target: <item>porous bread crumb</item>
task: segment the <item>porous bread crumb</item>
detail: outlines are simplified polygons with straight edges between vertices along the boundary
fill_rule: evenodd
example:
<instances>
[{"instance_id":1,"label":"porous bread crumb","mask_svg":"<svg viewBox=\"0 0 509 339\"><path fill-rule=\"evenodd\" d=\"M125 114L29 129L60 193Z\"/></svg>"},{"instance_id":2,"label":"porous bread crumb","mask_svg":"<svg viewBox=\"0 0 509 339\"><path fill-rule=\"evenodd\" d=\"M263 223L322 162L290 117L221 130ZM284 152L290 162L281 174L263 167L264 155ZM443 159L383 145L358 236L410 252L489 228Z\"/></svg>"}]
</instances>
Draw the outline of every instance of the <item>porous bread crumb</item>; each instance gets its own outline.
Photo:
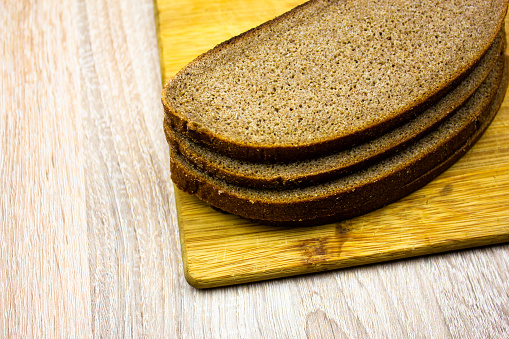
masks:
<instances>
[{"instance_id":1,"label":"porous bread crumb","mask_svg":"<svg viewBox=\"0 0 509 339\"><path fill-rule=\"evenodd\" d=\"M183 157L201 170L237 185L258 188L277 188L300 187L318 183L346 173L367 165L383 156L388 155L434 127L458 108L479 87L495 64L500 54L502 47L503 31L501 31L493 44L480 62L465 79L438 102L408 123L374 140L328 156L283 164L263 163L257 163L235 160L195 143L165 124L166 135L171 145L177 148ZM495 69L491 74L496 77Z\"/></svg>"},{"instance_id":2,"label":"porous bread crumb","mask_svg":"<svg viewBox=\"0 0 509 339\"><path fill-rule=\"evenodd\" d=\"M236 146L272 148L282 146L295 147L322 142L366 130L396 117L422 102L445 87L469 68L482 55L496 35L505 12L506 0L432 1L388 1L358 0L354 1L313 1L293 13L222 45L193 62L168 83L164 93L169 109L193 126L210 136L231 142Z\"/></svg>"}]
</instances>

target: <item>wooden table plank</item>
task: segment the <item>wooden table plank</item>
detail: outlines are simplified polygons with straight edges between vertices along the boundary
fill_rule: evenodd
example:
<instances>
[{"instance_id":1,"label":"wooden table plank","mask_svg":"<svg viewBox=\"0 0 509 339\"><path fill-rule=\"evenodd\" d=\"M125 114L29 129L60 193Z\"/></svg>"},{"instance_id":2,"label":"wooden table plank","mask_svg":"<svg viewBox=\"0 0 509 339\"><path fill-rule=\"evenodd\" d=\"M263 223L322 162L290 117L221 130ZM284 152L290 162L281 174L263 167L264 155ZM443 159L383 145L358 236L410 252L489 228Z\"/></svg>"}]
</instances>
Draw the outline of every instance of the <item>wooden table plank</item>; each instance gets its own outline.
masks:
<instances>
[{"instance_id":1,"label":"wooden table plank","mask_svg":"<svg viewBox=\"0 0 509 339\"><path fill-rule=\"evenodd\" d=\"M92 328L90 322L77 326L79 319L91 319L91 304L89 266L87 249L87 224L85 218L85 175L83 171L84 137L79 98L70 93L80 93L79 62L76 23L72 18L72 6L70 2L55 7L51 2L41 2L36 6L17 1L8 1L0 4L0 52L1 56L0 77L0 310L3 320L0 324L0 337L40 337L44 332L63 337L91 336Z\"/></svg>"}]
</instances>

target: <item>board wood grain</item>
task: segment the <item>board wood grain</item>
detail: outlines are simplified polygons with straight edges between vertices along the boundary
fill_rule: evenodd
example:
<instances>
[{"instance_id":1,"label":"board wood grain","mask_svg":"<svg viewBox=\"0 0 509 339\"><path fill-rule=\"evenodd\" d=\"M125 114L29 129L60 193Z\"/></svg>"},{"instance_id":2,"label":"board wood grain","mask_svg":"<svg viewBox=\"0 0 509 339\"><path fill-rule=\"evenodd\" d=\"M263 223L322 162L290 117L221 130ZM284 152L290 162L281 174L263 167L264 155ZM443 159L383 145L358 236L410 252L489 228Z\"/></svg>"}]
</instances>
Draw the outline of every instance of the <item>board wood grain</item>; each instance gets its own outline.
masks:
<instances>
[{"instance_id":1,"label":"board wood grain","mask_svg":"<svg viewBox=\"0 0 509 339\"><path fill-rule=\"evenodd\" d=\"M422 189L399 201L379 210L353 219L321 226L293 228L262 226L233 215L219 212L196 198L176 189L177 212L185 273L190 284L198 288L213 287L315 272L459 249L487 245L509 241L509 142L507 122L509 117L508 100L505 100L494 122L480 142L462 159L445 173ZM165 81L193 58L222 41L293 7L302 1L265 1L253 11L247 1L223 1L196 11L187 1L181 1L176 6L172 1L158 0L160 46Z\"/></svg>"}]
</instances>

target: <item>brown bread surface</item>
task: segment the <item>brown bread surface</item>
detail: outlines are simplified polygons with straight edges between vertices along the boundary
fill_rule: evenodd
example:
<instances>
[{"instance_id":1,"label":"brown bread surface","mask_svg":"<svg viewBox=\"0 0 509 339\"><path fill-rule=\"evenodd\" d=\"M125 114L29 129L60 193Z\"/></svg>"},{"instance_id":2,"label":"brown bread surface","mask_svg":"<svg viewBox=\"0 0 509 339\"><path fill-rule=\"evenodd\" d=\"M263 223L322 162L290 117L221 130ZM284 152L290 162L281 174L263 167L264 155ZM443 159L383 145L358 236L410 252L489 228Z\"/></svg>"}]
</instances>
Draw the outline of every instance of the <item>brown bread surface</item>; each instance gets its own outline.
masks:
<instances>
[{"instance_id":1,"label":"brown bread surface","mask_svg":"<svg viewBox=\"0 0 509 339\"><path fill-rule=\"evenodd\" d=\"M281 16L222 44L193 61L166 84L162 96L167 121L175 129L193 140L230 157L253 161L292 161L327 154L332 150L347 149L353 145L373 138L408 121L456 85L486 52L502 26L508 0L423 1L385 0L326 1L312 0Z\"/></svg>"},{"instance_id":2,"label":"brown bread surface","mask_svg":"<svg viewBox=\"0 0 509 339\"><path fill-rule=\"evenodd\" d=\"M279 191L245 188L232 185L207 175L191 166L178 154L171 152L171 165L172 179L178 188L186 192L197 195L201 199L222 210L269 224L279 224L301 222L316 223L350 217L375 209L400 198L428 182L446 168L477 140L494 116L506 92L507 80L502 81L504 61L502 57L498 64L499 76L483 84L480 89L466 102L464 106L432 132L400 152L370 167L345 177L318 185L305 188Z\"/></svg>"},{"instance_id":3,"label":"brown bread surface","mask_svg":"<svg viewBox=\"0 0 509 339\"><path fill-rule=\"evenodd\" d=\"M391 131L371 141L328 156L289 163L264 164L237 160L220 154L198 144L171 128L165 120L164 127L168 143L192 165L212 176L236 185L257 188L282 188L303 187L334 179L340 176L370 165L395 152L432 130L457 109L468 99L487 77L495 64L502 50L502 41L505 37L502 30L493 44L478 65L458 86L445 95L442 99L406 124Z\"/></svg>"}]
</instances>

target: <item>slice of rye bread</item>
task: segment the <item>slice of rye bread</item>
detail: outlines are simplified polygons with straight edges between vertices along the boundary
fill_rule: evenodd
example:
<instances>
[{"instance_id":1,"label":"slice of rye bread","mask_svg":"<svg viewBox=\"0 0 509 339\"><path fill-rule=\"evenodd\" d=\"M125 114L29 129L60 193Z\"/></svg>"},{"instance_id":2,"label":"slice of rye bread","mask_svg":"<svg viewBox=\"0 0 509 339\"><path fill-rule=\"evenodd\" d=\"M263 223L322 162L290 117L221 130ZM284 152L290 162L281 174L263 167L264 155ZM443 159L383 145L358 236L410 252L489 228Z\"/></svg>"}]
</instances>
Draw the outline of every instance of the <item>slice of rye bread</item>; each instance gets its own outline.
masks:
<instances>
[{"instance_id":1,"label":"slice of rye bread","mask_svg":"<svg viewBox=\"0 0 509 339\"><path fill-rule=\"evenodd\" d=\"M285 189L295 187L303 187L334 179L358 169L368 166L397 151L430 131L462 105L475 91L487 77L501 54L504 35L502 31L478 65L458 86L452 90L438 102L406 124L372 141L328 156L289 163L267 164L236 160L220 154L198 144L171 128L169 124L165 121L164 125L165 133L168 143L191 164L208 174L235 185L257 188L278 188ZM496 76L496 71L492 71L491 76Z\"/></svg>"},{"instance_id":2,"label":"slice of rye bread","mask_svg":"<svg viewBox=\"0 0 509 339\"><path fill-rule=\"evenodd\" d=\"M501 58L498 64L499 76L485 84L466 102L464 106L432 132L400 152L366 169L330 182L299 189L281 190L268 190L245 188L230 184L207 175L190 165L179 155L170 149L171 159L171 177L176 186L183 191L193 194L215 207L240 216L266 223L281 223L308 220L320 220L339 215L347 215L356 210L366 211L367 207L380 208L379 200L386 204L394 196L399 198L405 187L443 163L457 151L466 147L470 139L475 140L477 133L481 133L487 127L493 116L490 105L498 92L503 97L506 90L505 85L501 86L505 59ZM429 181L433 176L428 176Z\"/></svg>"},{"instance_id":3,"label":"slice of rye bread","mask_svg":"<svg viewBox=\"0 0 509 339\"><path fill-rule=\"evenodd\" d=\"M166 84L161 96L166 116L172 127L194 140L232 158L263 162L300 160L327 154L373 138L406 122L458 83L485 53L502 27L508 0L422 1L398 0L372 0L338 1L312 0L279 17L225 42L194 60Z\"/></svg>"}]
</instances>

